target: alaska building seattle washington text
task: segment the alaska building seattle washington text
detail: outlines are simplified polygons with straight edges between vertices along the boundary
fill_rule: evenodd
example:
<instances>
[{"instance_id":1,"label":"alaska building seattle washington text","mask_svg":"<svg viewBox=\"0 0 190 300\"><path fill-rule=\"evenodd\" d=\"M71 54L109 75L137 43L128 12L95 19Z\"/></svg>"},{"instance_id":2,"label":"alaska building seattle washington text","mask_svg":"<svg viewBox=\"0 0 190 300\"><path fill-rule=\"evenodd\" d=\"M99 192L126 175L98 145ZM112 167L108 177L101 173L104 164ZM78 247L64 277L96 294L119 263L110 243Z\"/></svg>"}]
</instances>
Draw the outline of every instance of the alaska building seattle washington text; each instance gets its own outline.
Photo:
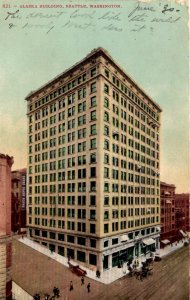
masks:
<instances>
[{"instance_id":1,"label":"alaska building seattle washington text","mask_svg":"<svg viewBox=\"0 0 190 300\"><path fill-rule=\"evenodd\" d=\"M161 109L122 69L103 48L96 48L82 60L36 90L31 92L26 98L28 106L28 211L27 224L29 237L61 255L68 256L89 266L95 266L101 271L111 268L128 259L142 255L159 247L160 225L159 139L160 117Z\"/></svg>"}]
</instances>

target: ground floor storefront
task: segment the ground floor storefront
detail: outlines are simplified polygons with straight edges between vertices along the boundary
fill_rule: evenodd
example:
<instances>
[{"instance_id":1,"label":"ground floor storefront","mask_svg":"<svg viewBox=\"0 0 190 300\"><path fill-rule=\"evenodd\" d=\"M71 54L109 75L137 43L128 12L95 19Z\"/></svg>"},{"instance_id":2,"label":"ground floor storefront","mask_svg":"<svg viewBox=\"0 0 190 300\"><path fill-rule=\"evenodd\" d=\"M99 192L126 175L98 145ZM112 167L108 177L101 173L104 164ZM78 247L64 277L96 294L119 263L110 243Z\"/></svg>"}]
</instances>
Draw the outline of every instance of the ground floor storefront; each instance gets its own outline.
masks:
<instances>
[{"instance_id":1,"label":"ground floor storefront","mask_svg":"<svg viewBox=\"0 0 190 300\"><path fill-rule=\"evenodd\" d=\"M90 238L92 237L74 235L50 231L49 232L38 229L34 229L29 231L28 237L32 240L49 249L52 253L56 253L64 257L68 260L72 259L73 261L84 264L87 267L103 272L116 266L121 268L125 262L132 261L146 255L147 253L154 252L160 248L159 237L160 239L160 233L157 227L153 227L122 234L100 238Z\"/></svg>"}]
</instances>

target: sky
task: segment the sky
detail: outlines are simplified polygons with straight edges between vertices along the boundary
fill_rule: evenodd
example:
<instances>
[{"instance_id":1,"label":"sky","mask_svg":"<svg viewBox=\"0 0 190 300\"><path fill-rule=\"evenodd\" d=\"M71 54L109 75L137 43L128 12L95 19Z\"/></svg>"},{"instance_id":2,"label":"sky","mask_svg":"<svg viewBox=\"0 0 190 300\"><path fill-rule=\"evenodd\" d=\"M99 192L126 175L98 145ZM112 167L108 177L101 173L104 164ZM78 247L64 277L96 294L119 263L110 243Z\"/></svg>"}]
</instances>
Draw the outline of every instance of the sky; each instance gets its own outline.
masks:
<instances>
[{"instance_id":1,"label":"sky","mask_svg":"<svg viewBox=\"0 0 190 300\"><path fill-rule=\"evenodd\" d=\"M100 0L82 1L88 8L65 8L67 4L76 4L77 1L39 1L31 0L30 4L38 4L38 8L23 8L18 5L25 3L19 0L11 0L11 7L2 9L0 13L1 20L0 27L0 50L0 153L8 154L14 157L13 169L24 168L27 164L27 122L25 97L32 90L36 89L86 56L91 50L100 46L106 49L115 60L162 108L161 127L161 180L176 185L176 192L188 192L189 188L188 161L189 146L188 141L188 27L188 18L187 7L173 2L155 1L148 4L134 1L104 1L104 3L121 6L117 8L97 8L88 6L100 4ZM40 3L65 5L63 8L51 8L43 9L39 7Z\"/></svg>"}]
</instances>

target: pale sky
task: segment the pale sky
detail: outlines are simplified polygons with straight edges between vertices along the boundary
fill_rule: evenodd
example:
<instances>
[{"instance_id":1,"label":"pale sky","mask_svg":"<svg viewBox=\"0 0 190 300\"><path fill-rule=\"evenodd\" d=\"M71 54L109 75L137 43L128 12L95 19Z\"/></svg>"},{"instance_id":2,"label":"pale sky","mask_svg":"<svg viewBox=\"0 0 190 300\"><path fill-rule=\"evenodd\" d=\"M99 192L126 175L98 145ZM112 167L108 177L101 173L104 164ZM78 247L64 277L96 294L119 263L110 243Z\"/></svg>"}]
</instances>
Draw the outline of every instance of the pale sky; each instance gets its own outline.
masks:
<instances>
[{"instance_id":1,"label":"pale sky","mask_svg":"<svg viewBox=\"0 0 190 300\"><path fill-rule=\"evenodd\" d=\"M12 8L8 10L12 13L19 9L19 17L5 19L7 15L7 9L2 9L0 15L2 21L0 28L0 152L14 156L14 162L13 169L26 167L27 161L27 134L26 103L24 99L27 94L65 70L81 59L93 49L100 46L105 48L116 61L162 108L161 143L161 180L176 185L176 192L187 192L189 188L188 161L188 49L187 7L175 4L171 2L155 1L151 4L141 4L139 8L136 1L110 1L106 3L122 4L122 8L114 9L98 9L94 8L78 9L43 9ZM164 5L168 4L169 11L164 11ZM140 14L144 20L136 21ZM91 1L91 4L97 4L101 1ZM21 1L10 2L18 5ZM45 4L56 2L48 0ZM56 3L67 3L60 0ZM31 0L30 3L40 3ZM137 10L129 17L135 8ZM45 32L52 28L48 34ZM47 15L54 14L51 18ZM61 12L61 16L55 17ZM37 16L37 12L43 14Z\"/></svg>"}]
</instances>

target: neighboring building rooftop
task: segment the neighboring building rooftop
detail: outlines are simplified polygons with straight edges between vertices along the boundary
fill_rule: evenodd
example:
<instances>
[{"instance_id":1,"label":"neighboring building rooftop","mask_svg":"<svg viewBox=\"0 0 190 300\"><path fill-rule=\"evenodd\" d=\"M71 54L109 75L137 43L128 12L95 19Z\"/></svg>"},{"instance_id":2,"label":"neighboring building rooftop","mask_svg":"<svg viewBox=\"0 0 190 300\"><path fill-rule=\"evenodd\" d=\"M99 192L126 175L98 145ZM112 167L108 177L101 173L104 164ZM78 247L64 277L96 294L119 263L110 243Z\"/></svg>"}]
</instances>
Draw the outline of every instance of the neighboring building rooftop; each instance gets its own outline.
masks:
<instances>
[{"instance_id":1,"label":"neighboring building rooftop","mask_svg":"<svg viewBox=\"0 0 190 300\"><path fill-rule=\"evenodd\" d=\"M12 165L14 161L13 157L11 156L0 153L0 158L5 159L6 159L9 165Z\"/></svg>"},{"instance_id":2,"label":"neighboring building rooftop","mask_svg":"<svg viewBox=\"0 0 190 300\"><path fill-rule=\"evenodd\" d=\"M160 183L160 187L162 185L163 186L172 187L176 188L177 187L173 184L171 184L164 182L161 181Z\"/></svg>"},{"instance_id":3,"label":"neighboring building rooftop","mask_svg":"<svg viewBox=\"0 0 190 300\"><path fill-rule=\"evenodd\" d=\"M20 172L21 173L26 173L27 172L27 168L23 168L21 169L13 170L12 173Z\"/></svg>"}]
</instances>

